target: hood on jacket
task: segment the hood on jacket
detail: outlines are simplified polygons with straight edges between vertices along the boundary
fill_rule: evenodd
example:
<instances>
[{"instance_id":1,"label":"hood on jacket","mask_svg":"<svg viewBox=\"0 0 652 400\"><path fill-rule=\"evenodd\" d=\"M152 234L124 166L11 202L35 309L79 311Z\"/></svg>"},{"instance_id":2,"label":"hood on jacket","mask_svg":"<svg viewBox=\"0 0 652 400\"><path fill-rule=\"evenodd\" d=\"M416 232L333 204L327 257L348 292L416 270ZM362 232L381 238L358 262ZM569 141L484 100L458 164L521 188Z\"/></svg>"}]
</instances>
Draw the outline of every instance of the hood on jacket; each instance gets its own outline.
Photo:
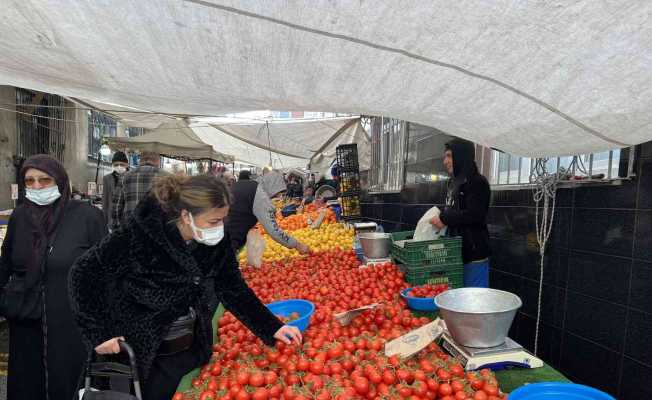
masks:
<instances>
[{"instance_id":1,"label":"hood on jacket","mask_svg":"<svg viewBox=\"0 0 652 400\"><path fill-rule=\"evenodd\" d=\"M446 150L450 150L452 152L453 160L453 174L456 179L460 179L467 178L475 174L478 170L475 161L475 144L469 141L461 139L455 139L445 144Z\"/></svg>"},{"instance_id":2,"label":"hood on jacket","mask_svg":"<svg viewBox=\"0 0 652 400\"><path fill-rule=\"evenodd\" d=\"M287 190L287 185L284 180L282 175L277 171L271 171L259 179L259 183L267 195L271 198L275 197L279 193Z\"/></svg>"}]
</instances>

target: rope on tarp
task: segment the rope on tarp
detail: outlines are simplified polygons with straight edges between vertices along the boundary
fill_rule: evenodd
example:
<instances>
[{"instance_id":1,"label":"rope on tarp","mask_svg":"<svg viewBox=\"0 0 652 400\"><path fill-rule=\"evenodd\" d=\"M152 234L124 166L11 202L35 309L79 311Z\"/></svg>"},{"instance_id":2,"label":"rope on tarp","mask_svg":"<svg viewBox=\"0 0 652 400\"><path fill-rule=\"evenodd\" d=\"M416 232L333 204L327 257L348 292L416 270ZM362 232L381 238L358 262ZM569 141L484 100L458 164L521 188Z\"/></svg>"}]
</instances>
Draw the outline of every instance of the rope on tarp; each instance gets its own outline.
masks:
<instances>
[{"instance_id":1,"label":"rope on tarp","mask_svg":"<svg viewBox=\"0 0 652 400\"><path fill-rule=\"evenodd\" d=\"M535 331L534 354L538 356L538 350L540 330L542 301L545 253L548 240L552 231L555 211L556 193L559 176L558 170L553 173L548 172L546 166L549 158L537 158L529 180L534 184L533 194L535 203L535 217L537 241L539 246L540 264L540 270L538 294L536 326ZM540 212L540 203L543 203Z\"/></svg>"}]
</instances>

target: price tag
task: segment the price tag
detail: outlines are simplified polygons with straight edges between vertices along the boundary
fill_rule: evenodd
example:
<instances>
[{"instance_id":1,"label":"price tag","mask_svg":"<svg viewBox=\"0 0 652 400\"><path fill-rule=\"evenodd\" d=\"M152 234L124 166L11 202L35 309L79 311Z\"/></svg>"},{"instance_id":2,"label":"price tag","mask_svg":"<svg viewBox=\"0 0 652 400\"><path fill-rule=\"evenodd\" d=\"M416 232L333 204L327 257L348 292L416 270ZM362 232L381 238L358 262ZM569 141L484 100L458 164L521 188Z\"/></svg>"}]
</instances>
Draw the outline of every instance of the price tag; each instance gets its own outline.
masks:
<instances>
[{"instance_id":1,"label":"price tag","mask_svg":"<svg viewBox=\"0 0 652 400\"><path fill-rule=\"evenodd\" d=\"M97 188L97 184L94 182L88 182L88 189L87 187L88 196L94 196L96 193Z\"/></svg>"},{"instance_id":2,"label":"price tag","mask_svg":"<svg viewBox=\"0 0 652 400\"><path fill-rule=\"evenodd\" d=\"M381 305L381 303L374 303L372 304L355 309L346 311L341 313L334 314L335 319L342 325L345 326L349 325L353 319L362 313L367 310L373 309Z\"/></svg>"},{"instance_id":3,"label":"price tag","mask_svg":"<svg viewBox=\"0 0 652 400\"><path fill-rule=\"evenodd\" d=\"M16 184L11 184L11 199L13 200L17 200L18 198L19 191L18 189L18 185Z\"/></svg>"},{"instance_id":4,"label":"price tag","mask_svg":"<svg viewBox=\"0 0 652 400\"><path fill-rule=\"evenodd\" d=\"M437 318L430 323L408 333L385 344L385 355L388 356L397 355L402 358L409 358L428 346L432 342L438 339L443 334L446 329L444 321L439 318Z\"/></svg>"}]
</instances>

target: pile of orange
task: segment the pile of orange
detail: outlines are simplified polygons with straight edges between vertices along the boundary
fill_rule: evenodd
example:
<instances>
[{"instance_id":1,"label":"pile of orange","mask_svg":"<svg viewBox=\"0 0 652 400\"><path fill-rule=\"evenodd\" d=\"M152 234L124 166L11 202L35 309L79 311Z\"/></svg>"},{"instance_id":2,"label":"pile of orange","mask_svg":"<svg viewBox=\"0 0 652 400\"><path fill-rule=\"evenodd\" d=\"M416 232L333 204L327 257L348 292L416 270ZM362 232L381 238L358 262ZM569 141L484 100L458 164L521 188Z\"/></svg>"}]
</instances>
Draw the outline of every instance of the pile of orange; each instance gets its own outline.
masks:
<instances>
[{"instance_id":1,"label":"pile of orange","mask_svg":"<svg viewBox=\"0 0 652 400\"><path fill-rule=\"evenodd\" d=\"M277 222L280 228L285 231L290 232L309 227L311 223L316 221L319 217L320 210L319 210L313 205L309 205L304 208L303 212L291 215L287 217L283 217L280 212L277 212L276 217ZM336 222L336 215L330 208L326 208L326 213L322 225ZM261 232L265 232L261 225L257 223L257 227Z\"/></svg>"}]
</instances>

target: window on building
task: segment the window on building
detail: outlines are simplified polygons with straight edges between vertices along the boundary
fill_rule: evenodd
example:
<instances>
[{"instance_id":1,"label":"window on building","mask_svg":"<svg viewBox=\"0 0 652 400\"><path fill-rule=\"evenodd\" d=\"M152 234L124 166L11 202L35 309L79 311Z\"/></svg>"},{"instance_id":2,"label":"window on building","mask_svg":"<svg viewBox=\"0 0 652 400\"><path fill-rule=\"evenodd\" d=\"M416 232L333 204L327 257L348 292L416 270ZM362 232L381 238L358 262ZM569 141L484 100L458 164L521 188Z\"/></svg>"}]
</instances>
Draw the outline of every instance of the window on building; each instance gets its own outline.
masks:
<instances>
[{"instance_id":1,"label":"window on building","mask_svg":"<svg viewBox=\"0 0 652 400\"><path fill-rule=\"evenodd\" d=\"M99 152L102 142L102 137L115 137L117 132L117 125L116 121L107 115L99 111L91 110L88 115L88 136L89 140L88 157L94 159L101 157L103 161L110 161L110 156L101 156Z\"/></svg>"},{"instance_id":2,"label":"window on building","mask_svg":"<svg viewBox=\"0 0 652 400\"><path fill-rule=\"evenodd\" d=\"M145 134L145 129L143 128L134 127L130 127L125 130L125 132L127 137L136 137L141 136Z\"/></svg>"},{"instance_id":3,"label":"window on building","mask_svg":"<svg viewBox=\"0 0 652 400\"><path fill-rule=\"evenodd\" d=\"M66 143L67 131L74 129L74 125L65 121L74 118L66 113L66 102L64 98L55 95L16 88L16 136L16 155L20 158L25 159L36 154L49 154L61 162L64 162L64 154Z\"/></svg>"},{"instance_id":4,"label":"window on building","mask_svg":"<svg viewBox=\"0 0 652 400\"><path fill-rule=\"evenodd\" d=\"M404 178L405 157L407 145L407 122L395 119L382 117L372 117L370 122L371 138L371 166L369 179L370 183L369 187L371 192L396 192L402 189Z\"/></svg>"},{"instance_id":5,"label":"window on building","mask_svg":"<svg viewBox=\"0 0 652 400\"><path fill-rule=\"evenodd\" d=\"M443 157L445 144L454 138L434 128L412 123L408 123L408 141L406 162L405 185L424 183L449 179L448 175L443 165Z\"/></svg>"},{"instance_id":6,"label":"window on building","mask_svg":"<svg viewBox=\"0 0 652 400\"><path fill-rule=\"evenodd\" d=\"M624 148L598 153L586 154L575 156L555 157L549 158L546 162L546 171L551 172L556 172L563 176L562 180L579 182L586 181L596 181L630 177L632 172L633 148ZM537 159L515 156L477 145L476 150L476 162L482 173L489 180L492 185L512 185L529 184L531 175Z\"/></svg>"}]
</instances>

